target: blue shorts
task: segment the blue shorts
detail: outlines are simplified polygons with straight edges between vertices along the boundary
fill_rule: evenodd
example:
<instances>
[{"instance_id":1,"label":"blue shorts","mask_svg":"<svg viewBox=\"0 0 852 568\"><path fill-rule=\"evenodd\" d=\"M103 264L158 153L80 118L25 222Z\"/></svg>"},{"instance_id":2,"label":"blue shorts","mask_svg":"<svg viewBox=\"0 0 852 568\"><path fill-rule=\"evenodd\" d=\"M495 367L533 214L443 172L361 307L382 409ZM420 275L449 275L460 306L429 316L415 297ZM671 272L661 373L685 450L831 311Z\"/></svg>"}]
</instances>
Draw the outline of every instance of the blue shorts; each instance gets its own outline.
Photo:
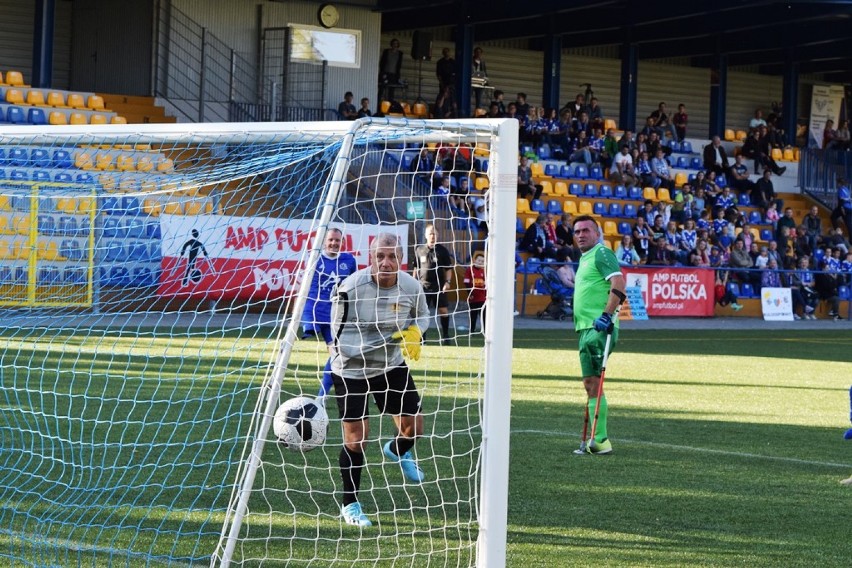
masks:
<instances>
[{"instance_id":1,"label":"blue shorts","mask_svg":"<svg viewBox=\"0 0 852 568\"><path fill-rule=\"evenodd\" d=\"M326 323L305 323L303 327L304 334L303 339L309 335L321 336L327 345L332 344L334 340L330 324Z\"/></svg>"}]
</instances>

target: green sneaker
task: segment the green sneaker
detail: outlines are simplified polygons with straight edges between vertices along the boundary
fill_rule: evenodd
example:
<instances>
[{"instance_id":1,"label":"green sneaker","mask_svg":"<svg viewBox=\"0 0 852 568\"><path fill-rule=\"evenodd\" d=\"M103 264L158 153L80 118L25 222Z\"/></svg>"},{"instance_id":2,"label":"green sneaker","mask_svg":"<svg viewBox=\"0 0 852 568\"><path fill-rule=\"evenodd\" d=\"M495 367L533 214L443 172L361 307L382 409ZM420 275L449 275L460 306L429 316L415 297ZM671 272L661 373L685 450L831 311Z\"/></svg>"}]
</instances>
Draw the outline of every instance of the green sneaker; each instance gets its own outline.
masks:
<instances>
[{"instance_id":1,"label":"green sneaker","mask_svg":"<svg viewBox=\"0 0 852 568\"><path fill-rule=\"evenodd\" d=\"M611 454L613 450L611 442L607 439L605 439L601 442L594 441L587 446L586 451L594 455L604 455Z\"/></svg>"}]
</instances>

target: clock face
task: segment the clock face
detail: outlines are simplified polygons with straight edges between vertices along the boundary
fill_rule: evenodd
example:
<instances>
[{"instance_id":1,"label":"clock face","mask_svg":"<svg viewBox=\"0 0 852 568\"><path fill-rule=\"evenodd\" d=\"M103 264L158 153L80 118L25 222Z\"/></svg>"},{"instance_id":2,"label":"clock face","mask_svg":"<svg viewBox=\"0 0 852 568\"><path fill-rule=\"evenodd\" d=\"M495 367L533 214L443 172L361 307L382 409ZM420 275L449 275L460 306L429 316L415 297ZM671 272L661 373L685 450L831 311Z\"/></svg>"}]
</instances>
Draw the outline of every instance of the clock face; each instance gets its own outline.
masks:
<instances>
[{"instance_id":1,"label":"clock face","mask_svg":"<svg viewBox=\"0 0 852 568\"><path fill-rule=\"evenodd\" d=\"M318 17L319 21L322 26L328 28L334 27L338 23L340 16L338 9L334 5L328 4L324 4L319 8Z\"/></svg>"}]
</instances>

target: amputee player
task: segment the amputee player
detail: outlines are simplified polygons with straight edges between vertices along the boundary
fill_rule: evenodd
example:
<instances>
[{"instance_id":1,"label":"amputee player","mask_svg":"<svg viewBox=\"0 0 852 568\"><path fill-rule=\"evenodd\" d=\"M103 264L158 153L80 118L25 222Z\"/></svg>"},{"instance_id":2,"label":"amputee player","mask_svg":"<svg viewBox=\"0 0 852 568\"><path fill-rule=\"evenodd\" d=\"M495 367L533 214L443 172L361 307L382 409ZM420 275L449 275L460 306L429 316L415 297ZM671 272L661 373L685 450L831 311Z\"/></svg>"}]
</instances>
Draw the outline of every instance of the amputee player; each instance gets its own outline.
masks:
<instances>
[{"instance_id":1,"label":"amputee player","mask_svg":"<svg viewBox=\"0 0 852 568\"><path fill-rule=\"evenodd\" d=\"M618 319L612 319L618 306L625 298L625 281L615 254L600 242L601 233L596 221L591 216L583 215L576 218L573 226L575 243L582 253L575 279L574 304L574 316L575 329L579 336L579 355L584 385L588 398L589 415L594 416L599 391L601 396L597 426L595 430L595 439L585 442L591 454L607 454L612 452L612 445L608 438L607 427L607 403L605 395L599 388L607 334L611 333L610 353L614 348L618 338Z\"/></svg>"},{"instance_id":2,"label":"amputee player","mask_svg":"<svg viewBox=\"0 0 852 568\"><path fill-rule=\"evenodd\" d=\"M357 270L357 264L353 255L340 251L344 234L337 228L329 228L326 234L323 250L320 254L315 272L313 276L302 317L304 336L313 335L321 336L328 348L329 356L324 368L318 397L325 397L330 391L332 386L331 369L331 357L333 353L333 338L331 328L331 295L336 285Z\"/></svg>"},{"instance_id":3,"label":"amputee player","mask_svg":"<svg viewBox=\"0 0 852 568\"><path fill-rule=\"evenodd\" d=\"M420 397L404 358L419 360L423 334L429 326L430 315L422 285L411 276L399 270L402 252L397 235L381 232L370 246L370 267L359 270L341 282L332 298L332 328L335 340L332 361L332 375L339 413L343 425L344 443L339 456L339 465L343 484L342 517L346 523L363 527L371 526L372 522L363 512L358 496L362 471L365 463L364 450L369 435L368 396L372 396L381 413L391 415L398 429L397 437L383 445L383 454L389 460L399 464L406 479L413 483L421 483L425 475L411 454L416 438L423 433L423 419L420 413Z\"/></svg>"}]
</instances>

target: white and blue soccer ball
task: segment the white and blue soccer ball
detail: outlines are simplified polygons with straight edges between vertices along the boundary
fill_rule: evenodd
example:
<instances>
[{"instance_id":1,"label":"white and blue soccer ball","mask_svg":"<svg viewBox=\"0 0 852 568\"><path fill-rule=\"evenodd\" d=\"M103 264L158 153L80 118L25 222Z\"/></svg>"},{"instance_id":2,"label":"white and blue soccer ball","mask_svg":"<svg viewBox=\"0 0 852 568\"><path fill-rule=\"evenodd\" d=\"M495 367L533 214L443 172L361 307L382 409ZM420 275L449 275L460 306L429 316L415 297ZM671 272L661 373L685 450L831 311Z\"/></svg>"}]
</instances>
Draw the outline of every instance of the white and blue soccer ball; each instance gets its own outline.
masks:
<instances>
[{"instance_id":1,"label":"white and blue soccer ball","mask_svg":"<svg viewBox=\"0 0 852 568\"><path fill-rule=\"evenodd\" d=\"M305 452L312 450L322 445L326 438L329 419L325 408L313 398L305 397L296 397L285 402L278 408L273 419L273 431L278 441L290 450Z\"/></svg>"}]
</instances>

